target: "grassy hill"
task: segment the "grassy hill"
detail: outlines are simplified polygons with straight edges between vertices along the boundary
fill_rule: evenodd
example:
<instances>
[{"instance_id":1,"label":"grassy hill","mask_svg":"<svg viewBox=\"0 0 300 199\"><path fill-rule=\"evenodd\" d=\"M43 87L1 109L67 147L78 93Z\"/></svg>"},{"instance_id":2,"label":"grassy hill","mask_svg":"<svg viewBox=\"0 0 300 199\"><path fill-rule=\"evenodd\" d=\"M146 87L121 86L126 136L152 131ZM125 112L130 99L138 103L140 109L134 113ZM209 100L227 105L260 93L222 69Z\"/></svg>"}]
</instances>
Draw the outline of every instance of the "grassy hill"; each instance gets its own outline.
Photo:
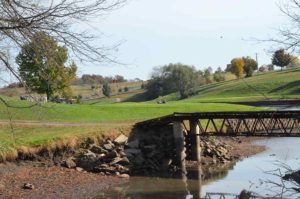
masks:
<instances>
[{"instance_id":1,"label":"grassy hill","mask_svg":"<svg viewBox=\"0 0 300 199\"><path fill-rule=\"evenodd\" d=\"M190 98L181 101L184 102L222 102L245 101L256 101L260 100L283 99L300 99L300 68L291 69L282 71L274 71L265 73L257 74L252 77L248 78L236 79L228 81L218 83L214 83L198 87L196 90L196 94ZM178 100L179 96L177 93L173 93L173 94L163 97L169 101Z\"/></svg>"},{"instance_id":2,"label":"grassy hill","mask_svg":"<svg viewBox=\"0 0 300 199\"><path fill-rule=\"evenodd\" d=\"M112 103L116 101L116 99L116 98L120 98L117 101L124 101L128 98L142 92L141 85L143 84L143 80L138 82L130 82L114 83L110 85L112 93L111 92L112 98L110 99L104 99L106 98L102 93L102 89L100 88L93 89L92 90L91 85L86 84L80 85L71 85L71 88L74 96L81 95L83 101L88 103L97 102L101 103L106 102ZM24 88L1 88L0 91L0 95L3 96L9 97L15 99L19 99L21 95L26 95L26 92ZM128 90L126 93L124 90L125 86L126 88L127 86ZM120 93L119 90L123 90ZM35 93L32 94L35 95Z\"/></svg>"}]
</instances>

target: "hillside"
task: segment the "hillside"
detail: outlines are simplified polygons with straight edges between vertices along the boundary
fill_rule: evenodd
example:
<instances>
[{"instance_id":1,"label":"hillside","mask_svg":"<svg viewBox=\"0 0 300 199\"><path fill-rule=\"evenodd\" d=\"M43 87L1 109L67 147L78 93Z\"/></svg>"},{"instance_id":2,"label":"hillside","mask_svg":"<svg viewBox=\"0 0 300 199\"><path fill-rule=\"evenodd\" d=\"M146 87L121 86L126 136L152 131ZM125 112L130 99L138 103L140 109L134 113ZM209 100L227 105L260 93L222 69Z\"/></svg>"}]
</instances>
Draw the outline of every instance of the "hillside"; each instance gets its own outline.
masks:
<instances>
[{"instance_id":1,"label":"hillside","mask_svg":"<svg viewBox=\"0 0 300 199\"><path fill-rule=\"evenodd\" d=\"M140 82L129 82L115 83L111 84L112 96L110 99L106 98L102 93L102 89L100 88L96 88L92 89L90 85L86 84L80 85L71 85L71 88L74 96L81 95L82 97L82 101L86 103L111 103L121 101L125 101L129 98L144 91L144 90L140 88L143 83L143 81L138 81ZM9 97L13 99L20 99L21 94L22 95L27 95L24 88L1 88L0 91L0 95L3 96ZM128 91L124 91L124 87L128 87ZM36 95L34 92L32 95Z\"/></svg>"},{"instance_id":2,"label":"hillside","mask_svg":"<svg viewBox=\"0 0 300 199\"><path fill-rule=\"evenodd\" d=\"M222 102L245 101L256 101L260 100L283 99L300 99L300 68L295 69L290 69L282 71L275 71L257 74L252 77L232 80L218 83L214 83L198 87L195 95L182 101L187 102ZM162 97L168 101L177 101L179 95L176 93L175 93Z\"/></svg>"}]
</instances>

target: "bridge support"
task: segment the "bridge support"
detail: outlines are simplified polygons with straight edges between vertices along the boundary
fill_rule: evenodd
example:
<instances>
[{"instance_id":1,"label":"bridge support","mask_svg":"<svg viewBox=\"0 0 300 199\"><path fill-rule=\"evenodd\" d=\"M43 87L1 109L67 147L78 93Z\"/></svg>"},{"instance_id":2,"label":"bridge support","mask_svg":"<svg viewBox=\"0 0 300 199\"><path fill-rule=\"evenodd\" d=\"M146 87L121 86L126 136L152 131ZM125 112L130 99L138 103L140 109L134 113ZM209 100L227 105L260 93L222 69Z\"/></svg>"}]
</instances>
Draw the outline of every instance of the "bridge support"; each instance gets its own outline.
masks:
<instances>
[{"instance_id":1,"label":"bridge support","mask_svg":"<svg viewBox=\"0 0 300 199\"><path fill-rule=\"evenodd\" d=\"M190 131L191 135L194 139L193 138L194 142L192 145L192 149L191 154L192 160L197 161L199 164L201 161L201 154L200 137L200 128L198 122L198 120L190 120Z\"/></svg>"},{"instance_id":2,"label":"bridge support","mask_svg":"<svg viewBox=\"0 0 300 199\"><path fill-rule=\"evenodd\" d=\"M176 162L177 164L180 168L182 172L182 173L186 174L187 173L186 168L186 153L185 144L184 127L182 123L183 122L177 122L177 121L173 123L173 132L176 149Z\"/></svg>"}]
</instances>

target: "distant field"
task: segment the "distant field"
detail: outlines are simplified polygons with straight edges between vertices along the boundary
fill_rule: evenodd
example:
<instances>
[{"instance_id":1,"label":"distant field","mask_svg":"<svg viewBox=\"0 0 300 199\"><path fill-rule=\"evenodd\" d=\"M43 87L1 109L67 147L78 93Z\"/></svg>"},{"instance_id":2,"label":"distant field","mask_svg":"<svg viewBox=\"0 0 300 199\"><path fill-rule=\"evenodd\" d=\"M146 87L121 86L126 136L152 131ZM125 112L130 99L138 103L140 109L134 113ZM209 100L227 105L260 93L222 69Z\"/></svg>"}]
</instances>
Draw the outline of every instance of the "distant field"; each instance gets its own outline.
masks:
<instances>
[{"instance_id":1,"label":"distant field","mask_svg":"<svg viewBox=\"0 0 300 199\"><path fill-rule=\"evenodd\" d=\"M127 96L128 97L140 92L142 92L141 86L143 82L141 81L139 82L132 82L114 83L109 86L111 86L112 94L113 96L118 95L120 95L121 100ZM101 98L105 98L103 94L102 95L102 90L101 88L93 89L92 90L91 85L72 85L71 88L74 96L81 95L83 98L83 100L96 99L100 99L100 101L104 99ZM0 95L10 97L15 99L19 99L21 95L26 95L25 89L23 88L8 88L4 89L0 89ZM126 86L129 90L130 91L126 92L123 91ZM121 88L122 92L118 92ZM124 95L125 97L122 96Z\"/></svg>"}]
</instances>

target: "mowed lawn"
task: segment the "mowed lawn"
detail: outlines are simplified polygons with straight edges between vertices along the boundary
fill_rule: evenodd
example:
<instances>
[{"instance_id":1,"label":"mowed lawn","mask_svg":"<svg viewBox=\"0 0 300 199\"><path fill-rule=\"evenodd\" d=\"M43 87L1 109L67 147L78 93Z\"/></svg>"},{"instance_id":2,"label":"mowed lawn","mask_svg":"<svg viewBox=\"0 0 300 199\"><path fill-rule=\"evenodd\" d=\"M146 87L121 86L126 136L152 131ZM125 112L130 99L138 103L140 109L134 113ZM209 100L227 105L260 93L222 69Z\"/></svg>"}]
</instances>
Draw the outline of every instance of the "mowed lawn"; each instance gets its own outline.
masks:
<instances>
[{"instance_id":1,"label":"mowed lawn","mask_svg":"<svg viewBox=\"0 0 300 199\"><path fill-rule=\"evenodd\" d=\"M255 111L260 109L248 106L211 103L182 103L176 102L164 104L146 103L128 103L106 104L97 104L93 105L81 104L70 105L64 104L54 104L50 103L40 106L36 105L31 107L31 103L20 101L10 101L10 105L16 107L7 109L2 103L0 106L0 121L6 121L12 119L12 127L8 124L2 124L0 130L0 153L6 151L13 151L23 147L38 147L50 145L58 141L74 139L80 139L95 135L105 135L109 133L111 129L116 129L121 133L123 128L127 128L136 122L170 114L177 112L196 112L219 111ZM48 127L42 125L46 123L64 123L66 126L54 126ZM82 126L69 126L73 124L82 124ZM20 122L30 122L27 124L20 124ZM37 121L41 125L34 125ZM88 126L90 124L94 125Z\"/></svg>"},{"instance_id":2,"label":"mowed lawn","mask_svg":"<svg viewBox=\"0 0 300 199\"><path fill-rule=\"evenodd\" d=\"M70 105L64 104L57 104L49 103L41 106L37 105L30 107L30 103L15 101L10 103L11 105L17 107L7 109L2 103L0 106L0 120L8 120L11 116L13 120L22 120L50 122L62 122L97 123L131 122L140 121L170 114L177 112L185 112L230 111L254 111L259 109L253 107L238 105L234 105L218 103L192 103L172 102L164 104L148 103L126 103L104 104L93 104L95 105L79 104Z\"/></svg>"}]
</instances>

